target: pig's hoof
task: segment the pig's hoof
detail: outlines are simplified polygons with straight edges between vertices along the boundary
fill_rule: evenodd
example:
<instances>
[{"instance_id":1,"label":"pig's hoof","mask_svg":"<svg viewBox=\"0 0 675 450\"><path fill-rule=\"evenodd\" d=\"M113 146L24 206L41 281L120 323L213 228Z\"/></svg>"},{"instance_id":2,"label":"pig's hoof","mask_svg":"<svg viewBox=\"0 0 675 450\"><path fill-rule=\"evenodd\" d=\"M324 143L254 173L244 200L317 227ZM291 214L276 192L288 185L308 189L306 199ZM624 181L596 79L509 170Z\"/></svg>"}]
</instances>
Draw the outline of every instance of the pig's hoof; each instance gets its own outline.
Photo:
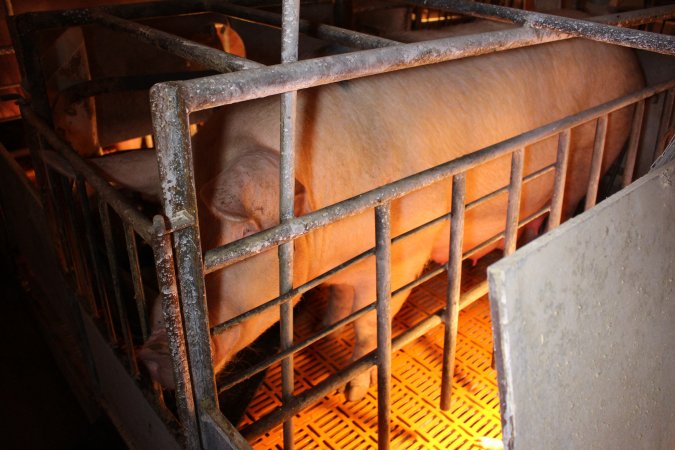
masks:
<instances>
[{"instance_id":1,"label":"pig's hoof","mask_svg":"<svg viewBox=\"0 0 675 450\"><path fill-rule=\"evenodd\" d=\"M371 385L376 384L376 367L373 367L368 371L351 380L345 388L345 396L347 401L358 401L363 399L366 395Z\"/></svg>"}]
</instances>

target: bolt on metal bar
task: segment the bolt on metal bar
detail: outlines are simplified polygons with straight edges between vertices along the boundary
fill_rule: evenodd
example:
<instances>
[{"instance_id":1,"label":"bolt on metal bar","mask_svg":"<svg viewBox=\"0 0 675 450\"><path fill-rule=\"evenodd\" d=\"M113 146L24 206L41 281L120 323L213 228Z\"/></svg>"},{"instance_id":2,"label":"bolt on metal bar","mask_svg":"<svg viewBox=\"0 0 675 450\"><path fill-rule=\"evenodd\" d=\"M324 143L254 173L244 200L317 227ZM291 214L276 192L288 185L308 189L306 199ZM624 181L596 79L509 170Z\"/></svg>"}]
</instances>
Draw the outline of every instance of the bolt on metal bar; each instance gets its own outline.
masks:
<instances>
[{"instance_id":1,"label":"bolt on metal bar","mask_svg":"<svg viewBox=\"0 0 675 450\"><path fill-rule=\"evenodd\" d=\"M675 54L675 37L583 20L528 11L483 3L464 0L410 0L410 3L446 10L488 19L500 19L529 27L543 30L547 33L563 33L569 36L581 37L611 44L619 45L667 54ZM675 7L671 10L675 15Z\"/></svg>"},{"instance_id":2,"label":"bolt on metal bar","mask_svg":"<svg viewBox=\"0 0 675 450\"><path fill-rule=\"evenodd\" d=\"M143 338L146 341L149 335L146 318L147 314L146 301L142 277L140 271L140 265L138 255L138 248L134 231L132 226L128 224L124 224L124 229L128 255L137 310Z\"/></svg>"},{"instance_id":3,"label":"bolt on metal bar","mask_svg":"<svg viewBox=\"0 0 675 450\"><path fill-rule=\"evenodd\" d=\"M504 255L507 256L514 252L516 248L520 205L523 182L524 148L520 148L512 153L511 169L506 223L505 230L505 234Z\"/></svg>"},{"instance_id":4,"label":"bolt on metal bar","mask_svg":"<svg viewBox=\"0 0 675 450\"><path fill-rule=\"evenodd\" d=\"M607 132L608 122L608 115L604 115L599 118L597 122L595 138L592 158L590 172L590 177L586 197L584 210L588 210L596 204L602 164Z\"/></svg>"},{"instance_id":5,"label":"bolt on metal bar","mask_svg":"<svg viewBox=\"0 0 675 450\"><path fill-rule=\"evenodd\" d=\"M556 134L565 129L574 127L658 93L675 85L675 80L647 88L638 92L606 103L514 137L468 154L392 183L369 191L361 195L309 213L293 220L232 243L209 250L205 254L204 262L206 273L210 273L244 259L250 255L261 252L281 242L285 242L308 233L313 230L329 224L337 219L353 216L382 202L399 198L408 193L428 186L435 182L512 152L518 148L527 146Z\"/></svg>"},{"instance_id":6,"label":"bolt on metal bar","mask_svg":"<svg viewBox=\"0 0 675 450\"><path fill-rule=\"evenodd\" d=\"M129 34L141 41L190 61L195 62L214 70L221 72L229 72L239 70L264 67L264 65L197 43L181 37L152 28L148 26L118 18L111 15L99 12L91 12L91 18L94 23L102 25L112 30Z\"/></svg>"},{"instance_id":7,"label":"bolt on metal bar","mask_svg":"<svg viewBox=\"0 0 675 450\"><path fill-rule=\"evenodd\" d=\"M622 187L628 186L632 181L634 172L643 121L645 109L645 100L641 100L637 104L634 112L629 143L628 148L622 182Z\"/></svg>"},{"instance_id":8,"label":"bolt on metal bar","mask_svg":"<svg viewBox=\"0 0 675 450\"><path fill-rule=\"evenodd\" d=\"M392 334L391 311L391 206L389 202L375 208L376 256L376 286L377 298L376 302L377 318L377 362L378 412L378 449L385 450L389 448L390 436L391 406L391 385L392 360L391 341Z\"/></svg>"},{"instance_id":9,"label":"bolt on metal bar","mask_svg":"<svg viewBox=\"0 0 675 450\"><path fill-rule=\"evenodd\" d=\"M132 376L137 377L140 373L136 359L130 326L128 321L128 317L122 296L117 262L108 206L104 201L99 202L99 210L108 261L109 268L113 289L118 317L119 321L127 359Z\"/></svg>"},{"instance_id":10,"label":"bolt on metal bar","mask_svg":"<svg viewBox=\"0 0 675 450\"><path fill-rule=\"evenodd\" d=\"M564 192L570 145L570 139L571 131L568 127L560 133L559 138L555 177L553 195L551 202L551 210L548 221L546 232L550 231L560 225L562 212Z\"/></svg>"},{"instance_id":11,"label":"bolt on metal bar","mask_svg":"<svg viewBox=\"0 0 675 450\"><path fill-rule=\"evenodd\" d=\"M201 407L218 407L218 402L211 351L203 263L198 223L194 219L197 215L197 203L193 170L189 116L174 87L170 82L154 86L151 92L152 123L158 160L158 165L162 191L162 202L165 215L170 223L168 228L173 229L173 244L187 346L190 363L190 372L195 403ZM206 440L205 430L200 427L201 438Z\"/></svg>"},{"instance_id":12,"label":"bolt on metal bar","mask_svg":"<svg viewBox=\"0 0 675 450\"><path fill-rule=\"evenodd\" d=\"M182 426L186 447L191 450L201 448L192 386L189 374L189 367L184 330L181 318L180 303L178 297L176 277L171 246L171 238L167 231L163 216L156 215L153 219L153 248L156 264L160 295L156 301L161 301L164 321L170 350L176 389L176 405L179 420Z\"/></svg>"},{"instance_id":13,"label":"bolt on metal bar","mask_svg":"<svg viewBox=\"0 0 675 450\"><path fill-rule=\"evenodd\" d=\"M453 176L452 187L452 216L451 220L447 299L446 309L443 318L445 325L444 334L443 363L441 379L441 395L440 408L446 411L450 409L452 380L454 369L458 323L459 304L462 269L461 265L464 228L465 197L466 191L466 174L462 172Z\"/></svg>"},{"instance_id":14,"label":"bolt on metal bar","mask_svg":"<svg viewBox=\"0 0 675 450\"><path fill-rule=\"evenodd\" d=\"M293 91L281 95L280 172L280 223L285 223L294 218L295 184L295 143L297 92ZM297 62L298 54L299 36L298 25L300 10L300 0L289 0L282 3L281 56L281 63ZM278 251L279 257L279 289L281 295L293 290L294 241L280 244ZM280 306L280 344L282 352L293 346L293 306L291 302L283 302ZM282 400L284 404L292 398L294 390L294 355L290 354L281 361L282 377ZM294 432L293 421L292 417L284 422L283 429L284 448L290 450L294 449Z\"/></svg>"},{"instance_id":15,"label":"bolt on metal bar","mask_svg":"<svg viewBox=\"0 0 675 450\"><path fill-rule=\"evenodd\" d=\"M330 42L352 48L361 49L366 49L377 48L394 45L398 42L387 39L334 26L316 23L301 19L299 22L299 32ZM226 1L217 1L212 0L208 2L208 9L237 18L250 20L273 26L281 26L281 17L276 13L258 9L236 5Z\"/></svg>"}]
</instances>

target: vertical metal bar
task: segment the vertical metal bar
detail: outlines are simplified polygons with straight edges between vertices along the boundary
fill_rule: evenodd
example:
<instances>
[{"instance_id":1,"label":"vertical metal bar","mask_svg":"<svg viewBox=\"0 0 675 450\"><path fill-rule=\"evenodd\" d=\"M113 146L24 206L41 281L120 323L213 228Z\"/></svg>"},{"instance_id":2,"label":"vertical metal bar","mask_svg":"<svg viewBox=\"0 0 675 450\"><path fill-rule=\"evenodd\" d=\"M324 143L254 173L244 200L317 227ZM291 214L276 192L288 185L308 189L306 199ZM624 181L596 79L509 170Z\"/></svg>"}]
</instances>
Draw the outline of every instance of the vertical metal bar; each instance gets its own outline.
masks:
<instances>
[{"instance_id":1,"label":"vertical metal bar","mask_svg":"<svg viewBox=\"0 0 675 450\"><path fill-rule=\"evenodd\" d=\"M504 256L509 255L515 251L516 247L520 205L523 180L523 172L524 148L520 148L512 153L511 171L508 202L507 217L505 232Z\"/></svg>"},{"instance_id":2,"label":"vertical metal bar","mask_svg":"<svg viewBox=\"0 0 675 450\"><path fill-rule=\"evenodd\" d=\"M146 340L149 336L146 317L147 317L146 301L142 277L140 271L140 267L138 255L138 250L135 233L132 226L125 222L124 227L127 250L134 289L134 293L143 339Z\"/></svg>"},{"instance_id":3,"label":"vertical metal bar","mask_svg":"<svg viewBox=\"0 0 675 450\"><path fill-rule=\"evenodd\" d=\"M640 139L645 109L645 100L642 100L637 103L634 113L628 150L626 158L626 162L623 175L622 186L626 187L632 182Z\"/></svg>"},{"instance_id":4,"label":"vertical metal bar","mask_svg":"<svg viewBox=\"0 0 675 450\"><path fill-rule=\"evenodd\" d=\"M111 275L117 310L119 318L122 335L125 346L125 350L132 375L135 377L139 375L138 365L135 356L132 337L127 315L122 296L115 252L110 220L108 206L104 201L99 202L99 209L109 266L110 275Z\"/></svg>"},{"instance_id":5,"label":"vertical metal bar","mask_svg":"<svg viewBox=\"0 0 675 450\"><path fill-rule=\"evenodd\" d=\"M100 254L97 250L96 241L93 235L94 226L92 222L92 212L84 183L80 177L78 188L81 198L85 223L85 230L87 234L87 239L90 250L96 283L97 285L97 290L101 304L103 320L108 334L109 342L114 346L119 345L117 333L113 324L112 313L108 297L108 292L105 285L105 281L102 277L102 263Z\"/></svg>"},{"instance_id":6,"label":"vertical metal bar","mask_svg":"<svg viewBox=\"0 0 675 450\"><path fill-rule=\"evenodd\" d=\"M666 139L669 133L667 133L675 101L675 90L672 89L667 91L667 93L661 94L665 96L658 132L658 137L654 156L654 160L664 151L667 144Z\"/></svg>"},{"instance_id":7,"label":"vertical metal bar","mask_svg":"<svg viewBox=\"0 0 675 450\"><path fill-rule=\"evenodd\" d=\"M466 175L464 172L453 176L450 245L448 276L447 304L444 314L445 327L441 395L440 409L448 411L451 404L451 394L452 380L454 373L454 365L458 325L459 302L461 281L461 269L463 240L466 185Z\"/></svg>"},{"instance_id":8,"label":"vertical metal bar","mask_svg":"<svg viewBox=\"0 0 675 450\"><path fill-rule=\"evenodd\" d=\"M79 199L80 209L83 219L83 225L86 242L87 253L90 263L89 279L91 284L90 288L89 307L89 313L96 318L100 317L100 312L95 297L97 294L102 298L99 267L93 245L91 218L91 213L86 192L86 187L83 177L78 175L75 180L75 188Z\"/></svg>"},{"instance_id":9,"label":"vertical metal bar","mask_svg":"<svg viewBox=\"0 0 675 450\"><path fill-rule=\"evenodd\" d=\"M391 228L390 224L391 206L389 202L375 208L376 253L377 325L377 342L378 368L377 372L378 384L378 449L385 450L389 448L390 436L391 390L392 351L391 336L392 332L390 302L391 298Z\"/></svg>"},{"instance_id":10,"label":"vertical metal bar","mask_svg":"<svg viewBox=\"0 0 675 450\"><path fill-rule=\"evenodd\" d=\"M186 339L193 395L202 439L207 440L206 430L201 427L202 409L219 408L212 360L201 244L197 216L197 208L188 113L179 88L174 83L161 83L151 88L151 100L153 129L158 158L158 165L162 189L162 201L165 215L169 221L170 228L176 230L173 234L173 244Z\"/></svg>"},{"instance_id":11,"label":"vertical metal bar","mask_svg":"<svg viewBox=\"0 0 675 450\"><path fill-rule=\"evenodd\" d=\"M294 218L295 176L295 135L297 96L297 91L282 94L281 98L280 179L280 221L283 222ZM282 8L282 28L281 63L296 62L298 57L300 0L284 0ZM294 243L290 242L280 245L279 250L279 266L280 294L285 294L293 288ZM280 305L280 341L282 352L293 346L293 306L291 302L285 302ZM282 371L282 400L285 404L292 399L294 390L293 354L281 361ZM293 420L290 418L284 422L283 429L284 449L290 450L294 449L294 433Z\"/></svg>"},{"instance_id":12,"label":"vertical metal bar","mask_svg":"<svg viewBox=\"0 0 675 450\"><path fill-rule=\"evenodd\" d=\"M559 137L553 195L551 202L551 210L547 225L547 232L559 226L561 220L564 192L567 168L570 144L571 129L566 129L559 134Z\"/></svg>"},{"instance_id":13,"label":"vertical metal bar","mask_svg":"<svg viewBox=\"0 0 675 450\"><path fill-rule=\"evenodd\" d=\"M153 221L154 239L153 244L163 315L172 359L176 390L176 403L179 420L183 427L187 449L197 449L201 448L194 400L189 370L184 328L181 317L171 242L164 220L163 216L154 216Z\"/></svg>"},{"instance_id":14,"label":"vertical metal bar","mask_svg":"<svg viewBox=\"0 0 675 450\"><path fill-rule=\"evenodd\" d=\"M589 209L595 205L597 200L597 195L600 178L607 131L608 119L608 115L604 115L597 119L596 131L591 165L589 182L585 202L585 210Z\"/></svg>"}]
</instances>

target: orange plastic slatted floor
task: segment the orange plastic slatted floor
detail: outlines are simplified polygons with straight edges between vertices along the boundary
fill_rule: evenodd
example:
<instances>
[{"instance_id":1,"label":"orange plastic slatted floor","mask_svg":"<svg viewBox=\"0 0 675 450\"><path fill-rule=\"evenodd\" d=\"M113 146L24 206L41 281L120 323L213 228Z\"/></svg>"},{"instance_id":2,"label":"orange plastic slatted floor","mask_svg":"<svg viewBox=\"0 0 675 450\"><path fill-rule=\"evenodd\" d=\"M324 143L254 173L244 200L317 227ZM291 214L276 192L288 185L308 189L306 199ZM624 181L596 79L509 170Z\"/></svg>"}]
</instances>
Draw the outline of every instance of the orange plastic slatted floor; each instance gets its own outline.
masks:
<instances>
[{"instance_id":1,"label":"orange plastic slatted floor","mask_svg":"<svg viewBox=\"0 0 675 450\"><path fill-rule=\"evenodd\" d=\"M495 371L491 368L492 344L489 305L486 296L461 311L451 410L446 412L439 409L443 332L442 325L394 354L393 365L391 447L403 449L464 449L481 448L477 442L480 437L501 438L498 394ZM359 402L345 402L343 395L336 392L294 417L295 443L297 449L364 449L377 447L377 388L372 386L367 397ZM297 355L295 359L296 393L300 393L321 381L347 363L352 350L353 332L350 326L326 338ZM395 319L393 331L396 335L443 306L445 297L445 276L441 275L415 290ZM280 367L276 365L270 369L256 397L250 406L241 425L246 425L262 417L280 405ZM296 339L309 335L321 317L321 308L301 308L296 310ZM283 448L282 426L277 427L251 443L255 449ZM471 280L484 275L484 263L470 270L465 263L465 284L472 284ZM325 292L312 293L312 304L325 304Z\"/></svg>"}]
</instances>

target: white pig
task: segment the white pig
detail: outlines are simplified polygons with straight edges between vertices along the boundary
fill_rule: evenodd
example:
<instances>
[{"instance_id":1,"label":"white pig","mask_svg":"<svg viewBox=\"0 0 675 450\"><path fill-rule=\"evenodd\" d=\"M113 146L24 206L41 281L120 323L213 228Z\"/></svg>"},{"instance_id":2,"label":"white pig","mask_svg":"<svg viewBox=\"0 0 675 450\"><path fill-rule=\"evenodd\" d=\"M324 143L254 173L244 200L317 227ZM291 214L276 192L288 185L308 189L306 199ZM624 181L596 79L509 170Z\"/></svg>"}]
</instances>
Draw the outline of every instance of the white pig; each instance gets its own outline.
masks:
<instances>
[{"instance_id":1,"label":"white pig","mask_svg":"<svg viewBox=\"0 0 675 450\"><path fill-rule=\"evenodd\" d=\"M296 215L319 209L639 89L643 84L641 71L631 50L576 39L406 70L302 91L298 99L296 187ZM193 145L200 230L204 251L279 224L279 101L277 96L225 107L211 117L195 137ZM207 276L206 287L211 327L278 296L278 256L275 248ZM374 246L374 220L372 210L310 233L295 241L294 285L298 285ZM392 289L398 289L418 276L429 259L444 263L448 258L448 225L436 225L395 244L392 249ZM397 235L450 211L450 182L446 181L413 193L392 204L392 235ZM374 257L335 275L328 283L337 288L328 323L375 300ZM586 191L595 126L591 124L573 130L564 212L568 216ZM217 372L238 352L280 318L275 307L211 339L214 366ZM505 229L506 195L502 195L466 213L464 247L465 251ZM510 157L503 157L469 171L467 178L467 203L509 183ZM155 329L142 355L158 380L170 386L171 368L163 330ZM548 174L524 185L520 213L521 219L543 207L551 198L553 174ZM615 159L630 129L631 110L611 114L603 168ZM376 348L375 313L356 320L354 360ZM555 161L556 138L528 148L525 159L526 175ZM362 399L371 384L372 371L351 381L346 391L348 400ZM398 312L408 292L391 300L392 314ZM152 158L145 163L156 172Z\"/></svg>"}]
</instances>

